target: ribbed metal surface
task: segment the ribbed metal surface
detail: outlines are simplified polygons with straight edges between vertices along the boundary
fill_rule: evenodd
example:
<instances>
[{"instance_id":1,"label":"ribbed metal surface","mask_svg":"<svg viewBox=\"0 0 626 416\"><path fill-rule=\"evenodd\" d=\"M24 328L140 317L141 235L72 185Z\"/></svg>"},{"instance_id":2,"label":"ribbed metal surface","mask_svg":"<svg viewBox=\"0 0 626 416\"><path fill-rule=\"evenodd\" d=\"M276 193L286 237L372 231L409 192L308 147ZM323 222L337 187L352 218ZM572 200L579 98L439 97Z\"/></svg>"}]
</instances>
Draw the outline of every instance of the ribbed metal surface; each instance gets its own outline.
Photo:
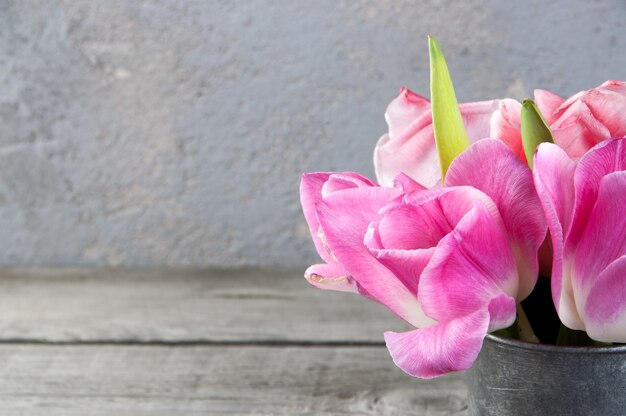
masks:
<instances>
[{"instance_id":1,"label":"ribbed metal surface","mask_svg":"<svg viewBox=\"0 0 626 416\"><path fill-rule=\"evenodd\" d=\"M482 351L468 375L469 401L469 416L512 416L603 415L626 415L626 347L596 348L562 347L532 344L490 336L485 339Z\"/></svg>"}]
</instances>

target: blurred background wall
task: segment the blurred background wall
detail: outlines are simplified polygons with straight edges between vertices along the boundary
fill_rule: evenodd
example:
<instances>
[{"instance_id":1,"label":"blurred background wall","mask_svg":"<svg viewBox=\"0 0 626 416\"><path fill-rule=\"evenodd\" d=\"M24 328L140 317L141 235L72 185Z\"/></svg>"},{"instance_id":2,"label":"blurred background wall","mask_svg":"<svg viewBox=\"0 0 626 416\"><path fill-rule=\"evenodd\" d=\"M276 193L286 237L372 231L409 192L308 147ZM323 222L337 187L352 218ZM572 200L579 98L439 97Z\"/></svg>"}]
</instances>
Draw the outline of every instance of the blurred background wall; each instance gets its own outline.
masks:
<instances>
[{"instance_id":1,"label":"blurred background wall","mask_svg":"<svg viewBox=\"0 0 626 416\"><path fill-rule=\"evenodd\" d=\"M497 0L433 1L176 1L91 1L0 1L0 265L198 266L302 266L316 259L300 209L297 190L301 172L317 170L356 170L372 176L371 154L374 144L386 128L383 117L385 107L403 85L427 95L428 91L427 33L435 35L445 51L461 102L508 96L521 99L541 87L566 95L594 86L609 78L626 79L626 1L620 0L501 1Z\"/></svg>"}]
</instances>

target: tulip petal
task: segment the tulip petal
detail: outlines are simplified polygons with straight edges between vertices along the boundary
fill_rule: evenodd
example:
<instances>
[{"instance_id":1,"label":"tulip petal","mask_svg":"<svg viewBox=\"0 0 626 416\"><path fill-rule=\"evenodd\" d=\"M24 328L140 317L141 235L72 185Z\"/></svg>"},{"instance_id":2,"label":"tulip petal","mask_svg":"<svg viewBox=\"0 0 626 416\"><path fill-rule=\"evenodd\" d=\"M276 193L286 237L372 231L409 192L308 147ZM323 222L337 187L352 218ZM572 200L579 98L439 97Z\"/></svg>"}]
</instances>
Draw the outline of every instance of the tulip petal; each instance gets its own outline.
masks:
<instances>
[{"instance_id":1,"label":"tulip petal","mask_svg":"<svg viewBox=\"0 0 626 416\"><path fill-rule=\"evenodd\" d=\"M378 211L392 200L400 195L400 191L392 188L372 187L374 188L357 188L334 193L317 205L317 215L330 249L340 262L354 279L375 299L386 306L393 312L414 326L419 326L423 324L423 316L420 305L410 289L406 286L386 267L375 258L364 244L364 237L368 230L369 224L379 219Z\"/></svg>"},{"instance_id":2,"label":"tulip petal","mask_svg":"<svg viewBox=\"0 0 626 416\"><path fill-rule=\"evenodd\" d=\"M326 197L332 193L347 189L358 187L371 187L377 185L367 178L355 172L335 172L331 174L323 185L321 191L322 197Z\"/></svg>"},{"instance_id":3,"label":"tulip petal","mask_svg":"<svg viewBox=\"0 0 626 416\"><path fill-rule=\"evenodd\" d=\"M608 88L601 87L587 91L583 96L582 100L587 106L596 119L608 129L609 133L609 137L623 137L626 133L626 97L622 91L614 91Z\"/></svg>"},{"instance_id":4,"label":"tulip petal","mask_svg":"<svg viewBox=\"0 0 626 416\"><path fill-rule=\"evenodd\" d=\"M584 311L586 330L591 338L598 341L626 343L626 278L626 256L622 256L613 262L600 274L592 287L586 300Z\"/></svg>"},{"instance_id":5,"label":"tulip petal","mask_svg":"<svg viewBox=\"0 0 626 416\"><path fill-rule=\"evenodd\" d=\"M409 176L427 188L435 187L441 180L441 173L434 140L431 113L429 112L417 120L395 139L390 139L389 135L383 135L376 145L374 152L374 165L377 179L380 185L388 187L393 186L393 180L396 175L401 172Z\"/></svg>"},{"instance_id":6,"label":"tulip petal","mask_svg":"<svg viewBox=\"0 0 626 416\"><path fill-rule=\"evenodd\" d=\"M626 95L626 82L618 80L608 80L603 83L600 87L607 90L612 91L619 93L623 95Z\"/></svg>"},{"instance_id":7,"label":"tulip petal","mask_svg":"<svg viewBox=\"0 0 626 416\"><path fill-rule=\"evenodd\" d=\"M396 110L390 112L389 107L386 115L391 133L381 136L374 150L374 164L377 180L381 186L392 187L397 174L403 173L419 183L422 187L431 188L440 186L441 180L441 173L437 151L435 144L432 120L432 112L430 108L426 112L415 111L416 118L410 124L406 124L408 118L397 119L389 114L395 114ZM470 141L474 142L489 136L490 132L490 122L492 115L498 108L500 100L464 103L459 105L463 122L469 136ZM520 138L511 141L521 147ZM394 124L394 133L391 132L392 120ZM399 126L404 126L401 131ZM517 133L519 137L519 125ZM415 94L420 99L424 99Z\"/></svg>"},{"instance_id":8,"label":"tulip petal","mask_svg":"<svg viewBox=\"0 0 626 416\"><path fill-rule=\"evenodd\" d=\"M327 250L324 243L319 236L319 224L315 212L315 205L322 200L322 196L321 192L324 184L328 178L332 173L328 172L317 172L313 173L306 173L302 175L300 187L300 196L303 212L310 231L311 236L317 251L321 258L327 262L332 262L333 260Z\"/></svg>"},{"instance_id":9,"label":"tulip petal","mask_svg":"<svg viewBox=\"0 0 626 416\"><path fill-rule=\"evenodd\" d=\"M427 315L440 322L457 318L487 307L493 299L503 294L515 297L518 290L518 278L515 262L506 231L500 220L493 217L492 213L483 205L479 203L465 215L452 231L440 241L432 258L422 274L418 293L419 301Z\"/></svg>"},{"instance_id":10,"label":"tulip petal","mask_svg":"<svg viewBox=\"0 0 626 416\"><path fill-rule=\"evenodd\" d=\"M312 239L320 257L328 263L336 262L329 253L325 243L320 237L319 225L315 211L315 207L323 198L323 193L329 194L334 191L362 186L374 186L374 184L367 178L357 173L351 172L336 173L332 172L315 172L311 173L306 173L302 175L300 187L300 198L303 212L311 234Z\"/></svg>"},{"instance_id":11,"label":"tulip petal","mask_svg":"<svg viewBox=\"0 0 626 416\"><path fill-rule=\"evenodd\" d=\"M393 182L393 187L400 189L405 193L409 193L418 190L427 190L424 186L417 182L407 175L403 173L399 173L394 177Z\"/></svg>"},{"instance_id":12,"label":"tulip petal","mask_svg":"<svg viewBox=\"0 0 626 416\"><path fill-rule=\"evenodd\" d=\"M406 250L396 249L382 249L370 248L370 252L383 264L396 275L413 294L417 298L418 286L421 274L433 255L435 247L427 249Z\"/></svg>"},{"instance_id":13,"label":"tulip petal","mask_svg":"<svg viewBox=\"0 0 626 416\"><path fill-rule=\"evenodd\" d=\"M582 156L591 148L603 140L611 136L609 130L595 118L593 114L585 103L581 101L575 100L550 126L553 132L555 141L570 157L577 158ZM573 98L569 98L564 104L568 103Z\"/></svg>"},{"instance_id":14,"label":"tulip petal","mask_svg":"<svg viewBox=\"0 0 626 416\"><path fill-rule=\"evenodd\" d=\"M626 139L611 139L603 142L592 149L579 161L574 178L574 186L576 190L576 195L574 209L573 213L574 217L574 222L572 223L571 230L567 236L568 244L574 246L578 244L578 241L587 225L587 221L592 211L597 199L602 178L612 172L626 170Z\"/></svg>"},{"instance_id":15,"label":"tulip petal","mask_svg":"<svg viewBox=\"0 0 626 416\"><path fill-rule=\"evenodd\" d=\"M463 103L459 104L459 107L465 128L467 132L470 142L474 143L482 139L490 137L491 130L490 125L493 114L498 110L501 102L506 101L514 101L506 99L504 100L495 100L475 102Z\"/></svg>"},{"instance_id":16,"label":"tulip petal","mask_svg":"<svg viewBox=\"0 0 626 416\"><path fill-rule=\"evenodd\" d=\"M534 91L534 100L545 119L548 124L550 124L555 121L554 115L558 108L564 103L565 99L555 94L546 90L538 89Z\"/></svg>"},{"instance_id":17,"label":"tulip petal","mask_svg":"<svg viewBox=\"0 0 626 416\"><path fill-rule=\"evenodd\" d=\"M546 218L553 247L553 260L551 280L551 285L553 300L561 321L568 327L574 329L585 329L576 309L571 285L570 254L566 259L564 254L565 237L569 231L575 198L574 193L574 174L576 165L560 147L550 143L543 143L538 147L534 160L534 181Z\"/></svg>"},{"instance_id":18,"label":"tulip petal","mask_svg":"<svg viewBox=\"0 0 626 416\"><path fill-rule=\"evenodd\" d=\"M555 120L559 118L563 115L563 113L567 111L570 106L578 101L583 97L586 92L587 91L581 91L564 100L561 104L555 111L553 115L555 119Z\"/></svg>"},{"instance_id":19,"label":"tulip petal","mask_svg":"<svg viewBox=\"0 0 626 416\"><path fill-rule=\"evenodd\" d=\"M385 119L389 128L389 136L392 141L403 133L414 121L418 119L427 112L430 112L431 106L429 100L413 92L406 88L402 88L398 97L391 101L386 110L385 115Z\"/></svg>"},{"instance_id":20,"label":"tulip petal","mask_svg":"<svg viewBox=\"0 0 626 416\"><path fill-rule=\"evenodd\" d=\"M515 100L509 99L504 99L499 104L498 110L494 112L490 122L491 129L489 137L500 140L505 143L522 162L526 163L526 158L521 137L521 122L520 118L521 104Z\"/></svg>"},{"instance_id":21,"label":"tulip petal","mask_svg":"<svg viewBox=\"0 0 626 416\"><path fill-rule=\"evenodd\" d=\"M385 116L389 129L389 133L382 136L374 149L374 165L377 179L380 185L390 187L396 174L403 172L420 181L429 185L436 183L439 170L434 141L432 134L430 102L425 98L418 95L407 89L402 88L399 96L392 101L387 108ZM426 127L426 131L421 131ZM437 166L432 166L433 162Z\"/></svg>"},{"instance_id":22,"label":"tulip petal","mask_svg":"<svg viewBox=\"0 0 626 416\"><path fill-rule=\"evenodd\" d=\"M435 200L416 206L400 202L393 204L386 208L383 217L376 228L382 247L386 247L402 249L424 249L436 246L440 239L452 230L448 218Z\"/></svg>"},{"instance_id":23,"label":"tulip petal","mask_svg":"<svg viewBox=\"0 0 626 416\"><path fill-rule=\"evenodd\" d=\"M406 194L391 203L381 210L382 218L374 227L376 237L380 240L380 248L389 247L404 249L423 249L435 247L443 237L453 230L456 225L475 204L481 202L490 208L494 216L499 218L496 207L488 196L474 188L463 186L425 191L419 191Z\"/></svg>"},{"instance_id":24,"label":"tulip petal","mask_svg":"<svg viewBox=\"0 0 626 416\"><path fill-rule=\"evenodd\" d=\"M359 293L358 285L339 263L333 263L331 264L318 264L310 266L305 272L305 279L313 286L320 289L347 292Z\"/></svg>"},{"instance_id":25,"label":"tulip petal","mask_svg":"<svg viewBox=\"0 0 626 416\"><path fill-rule=\"evenodd\" d=\"M414 377L429 378L437 377L452 371L461 371L469 368L477 358L487 331L489 322L489 313L484 309L460 318L428 327L403 333L387 332L384 335L387 347L395 364L406 373Z\"/></svg>"},{"instance_id":26,"label":"tulip petal","mask_svg":"<svg viewBox=\"0 0 626 416\"><path fill-rule=\"evenodd\" d=\"M491 300L488 306L488 310L490 315L490 321L488 331L491 332L496 330L510 327L515 321L517 315L516 308L516 299L505 294L501 294Z\"/></svg>"},{"instance_id":27,"label":"tulip petal","mask_svg":"<svg viewBox=\"0 0 626 416\"><path fill-rule=\"evenodd\" d=\"M579 313L581 312L588 289L607 266L616 259L626 254L626 171L620 171L611 173L603 177L600 183L596 201L590 214L585 228L576 249L574 257L572 278L574 291Z\"/></svg>"},{"instance_id":28,"label":"tulip petal","mask_svg":"<svg viewBox=\"0 0 626 416\"><path fill-rule=\"evenodd\" d=\"M520 283L518 300L524 299L533 289L537 278L538 268L537 251L545 239L546 225L541 205L534 186L531 172L506 145L497 140L485 139L476 143L458 157L451 165L446 178L445 186L469 185L487 194L496 204L508 233L516 260Z\"/></svg>"},{"instance_id":29,"label":"tulip petal","mask_svg":"<svg viewBox=\"0 0 626 416\"><path fill-rule=\"evenodd\" d=\"M409 289L414 297L417 298L418 287L421 274L424 269L430 260L434 252L435 248L407 250L409 249L387 249L383 248L378 231L374 222L368 229L364 241L370 252L378 261L389 269L395 276L399 280ZM419 309L414 311L415 317L419 314L419 318L414 319L420 323L419 327L432 325L436 322L425 315L420 305Z\"/></svg>"}]
</instances>

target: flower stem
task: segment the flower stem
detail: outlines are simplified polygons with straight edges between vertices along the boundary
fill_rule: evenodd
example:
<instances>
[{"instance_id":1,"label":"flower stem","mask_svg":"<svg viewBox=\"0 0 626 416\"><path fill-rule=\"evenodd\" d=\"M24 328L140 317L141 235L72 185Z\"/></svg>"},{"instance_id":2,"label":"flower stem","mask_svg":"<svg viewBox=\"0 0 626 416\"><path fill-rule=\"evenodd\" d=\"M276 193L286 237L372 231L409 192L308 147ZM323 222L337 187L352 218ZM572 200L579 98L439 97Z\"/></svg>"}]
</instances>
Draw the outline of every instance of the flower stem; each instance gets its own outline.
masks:
<instances>
[{"instance_id":1,"label":"flower stem","mask_svg":"<svg viewBox=\"0 0 626 416\"><path fill-rule=\"evenodd\" d=\"M515 324L517 327L519 340L532 343L540 343L540 341L534 332L523 308L520 302L516 306L517 315L517 319Z\"/></svg>"}]
</instances>

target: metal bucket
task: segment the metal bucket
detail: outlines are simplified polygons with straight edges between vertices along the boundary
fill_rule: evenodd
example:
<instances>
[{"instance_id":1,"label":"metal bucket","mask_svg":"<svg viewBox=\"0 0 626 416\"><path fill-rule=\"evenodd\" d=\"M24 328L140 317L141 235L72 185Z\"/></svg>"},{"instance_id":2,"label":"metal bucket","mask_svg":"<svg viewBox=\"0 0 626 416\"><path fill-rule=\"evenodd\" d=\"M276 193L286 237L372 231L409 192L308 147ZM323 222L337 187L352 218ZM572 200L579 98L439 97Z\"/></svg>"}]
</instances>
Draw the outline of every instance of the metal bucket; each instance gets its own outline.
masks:
<instances>
[{"instance_id":1,"label":"metal bucket","mask_svg":"<svg viewBox=\"0 0 626 416\"><path fill-rule=\"evenodd\" d=\"M568 347L540 344L534 344L488 335L477 360L468 372L469 401L469 416L556 416L560 415L573 416L579 415L588 416L626 416L626 346L597 348L579 347Z\"/></svg>"}]
</instances>

